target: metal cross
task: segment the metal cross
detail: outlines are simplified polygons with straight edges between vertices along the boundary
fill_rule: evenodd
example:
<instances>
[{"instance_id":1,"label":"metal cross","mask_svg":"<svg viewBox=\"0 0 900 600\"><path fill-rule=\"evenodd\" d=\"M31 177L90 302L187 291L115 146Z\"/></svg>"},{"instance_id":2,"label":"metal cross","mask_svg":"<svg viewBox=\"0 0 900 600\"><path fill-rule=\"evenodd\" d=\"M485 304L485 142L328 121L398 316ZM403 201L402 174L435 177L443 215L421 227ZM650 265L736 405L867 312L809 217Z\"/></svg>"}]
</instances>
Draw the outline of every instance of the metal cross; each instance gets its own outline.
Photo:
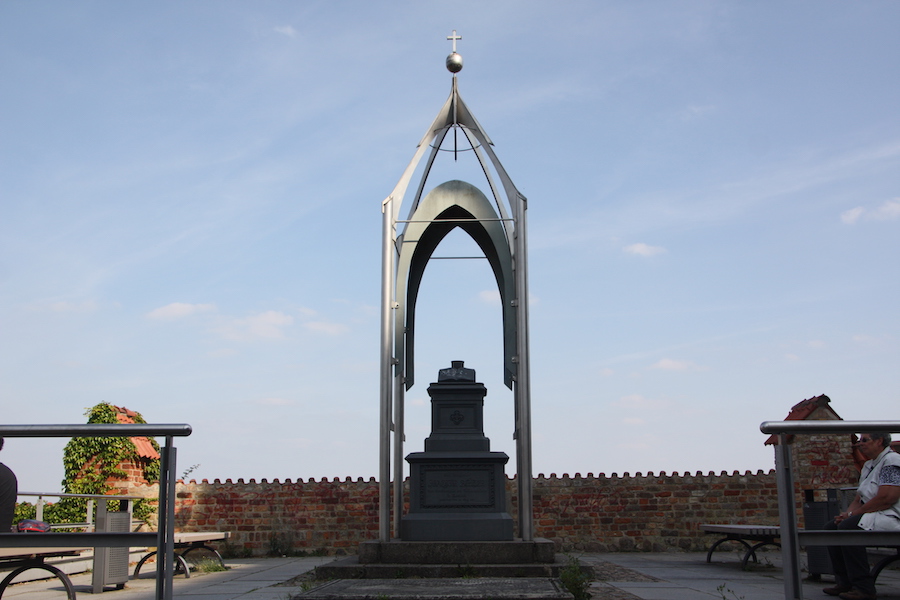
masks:
<instances>
[{"instance_id":1,"label":"metal cross","mask_svg":"<svg viewBox=\"0 0 900 600\"><path fill-rule=\"evenodd\" d=\"M456 30L453 30L452 35L447 37L446 39L452 41L452 52L456 53L456 44L457 40L461 40L462 38L461 36L457 35L457 34Z\"/></svg>"}]
</instances>

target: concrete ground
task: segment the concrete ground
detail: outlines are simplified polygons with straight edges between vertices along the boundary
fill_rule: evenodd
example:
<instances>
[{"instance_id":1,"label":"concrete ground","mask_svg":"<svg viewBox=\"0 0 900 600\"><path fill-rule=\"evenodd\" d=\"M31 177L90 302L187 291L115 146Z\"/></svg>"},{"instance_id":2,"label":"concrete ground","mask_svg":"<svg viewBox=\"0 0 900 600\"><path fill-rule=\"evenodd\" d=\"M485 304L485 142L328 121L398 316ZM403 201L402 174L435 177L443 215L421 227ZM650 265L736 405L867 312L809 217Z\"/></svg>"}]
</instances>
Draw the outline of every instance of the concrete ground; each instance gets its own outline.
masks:
<instances>
[{"instance_id":1,"label":"concrete ground","mask_svg":"<svg viewBox=\"0 0 900 600\"><path fill-rule=\"evenodd\" d=\"M592 583L591 591L595 599L624 600L682 600L693 599L742 600L773 600L785 598L780 552L760 552L760 564L749 566L747 572L741 569L738 554L716 553L712 563L705 563L706 553L620 553L583 555L582 560L590 564L599 561L611 563L652 578L657 581L596 581ZM879 600L900 600L900 571L888 569L882 572L877 582ZM803 581L803 598L818 600L830 598L821 589L835 585L831 576L822 576L822 582Z\"/></svg>"},{"instance_id":2,"label":"concrete ground","mask_svg":"<svg viewBox=\"0 0 900 600\"><path fill-rule=\"evenodd\" d=\"M740 600L782 600L784 595L779 552L761 553L761 563L747 571L741 571L738 554L717 553L712 564L705 563L705 553L610 553L577 555L582 561L597 567L605 579L591 583L591 592L595 600L670 600L693 599ZM305 591L301 584L281 585L321 564L331 561L333 557L306 557L300 558L233 559L225 561L230 569L224 572L196 573L189 580L179 575L174 582L175 596L204 600L286 600ZM57 579L14 584L2 596L8 600L56 600L65 598L65 591ZM130 581L124 589L104 592L103 596L111 600L153 600L155 592L155 580L151 569L139 579ZM879 600L900 600L900 570L887 570L878 579ZM804 599L828 599L821 590L831 582L804 582ZM91 593L91 574L72 575L77 595L84 597Z\"/></svg>"}]
</instances>

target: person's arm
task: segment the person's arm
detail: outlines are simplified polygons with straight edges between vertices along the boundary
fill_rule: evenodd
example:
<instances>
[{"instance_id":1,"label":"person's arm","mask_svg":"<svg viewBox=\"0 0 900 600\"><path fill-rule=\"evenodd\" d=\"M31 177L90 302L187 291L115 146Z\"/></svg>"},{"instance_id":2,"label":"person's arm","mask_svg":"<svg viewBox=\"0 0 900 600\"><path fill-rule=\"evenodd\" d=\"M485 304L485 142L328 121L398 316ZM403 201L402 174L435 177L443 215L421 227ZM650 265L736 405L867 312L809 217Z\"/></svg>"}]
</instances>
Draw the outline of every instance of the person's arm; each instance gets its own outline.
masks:
<instances>
[{"instance_id":1,"label":"person's arm","mask_svg":"<svg viewBox=\"0 0 900 600\"><path fill-rule=\"evenodd\" d=\"M839 523L854 514L859 514L860 507L864 505L858 493L854 498L847 510L841 513L834 519L835 523Z\"/></svg>"},{"instance_id":2,"label":"person's arm","mask_svg":"<svg viewBox=\"0 0 900 600\"><path fill-rule=\"evenodd\" d=\"M876 495L867 502L861 505L853 514L862 514L870 512L876 512L890 508L900 500L900 485L883 484L879 486Z\"/></svg>"}]
</instances>

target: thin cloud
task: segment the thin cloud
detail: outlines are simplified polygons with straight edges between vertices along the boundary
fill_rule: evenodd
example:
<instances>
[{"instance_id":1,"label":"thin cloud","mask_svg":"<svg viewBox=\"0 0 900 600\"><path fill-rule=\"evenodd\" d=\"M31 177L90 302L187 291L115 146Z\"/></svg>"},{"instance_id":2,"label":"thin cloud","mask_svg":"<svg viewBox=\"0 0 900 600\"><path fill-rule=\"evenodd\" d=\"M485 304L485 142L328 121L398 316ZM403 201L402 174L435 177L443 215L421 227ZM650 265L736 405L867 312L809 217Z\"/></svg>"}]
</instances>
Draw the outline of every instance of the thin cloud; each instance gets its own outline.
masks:
<instances>
[{"instance_id":1,"label":"thin cloud","mask_svg":"<svg viewBox=\"0 0 900 600\"><path fill-rule=\"evenodd\" d=\"M665 400L651 399L639 394L634 394L621 397L612 404L616 406L627 409L645 410L652 409L659 409L669 406L669 402Z\"/></svg>"},{"instance_id":2,"label":"thin cloud","mask_svg":"<svg viewBox=\"0 0 900 600\"><path fill-rule=\"evenodd\" d=\"M290 37L294 37L296 34L296 30L292 26L288 25L286 26L282 26L274 27L273 30L277 33Z\"/></svg>"},{"instance_id":3,"label":"thin cloud","mask_svg":"<svg viewBox=\"0 0 900 600\"><path fill-rule=\"evenodd\" d=\"M900 199L895 199L886 201L874 211L873 216L874 220L891 220L900 217Z\"/></svg>"},{"instance_id":4,"label":"thin cloud","mask_svg":"<svg viewBox=\"0 0 900 600\"><path fill-rule=\"evenodd\" d=\"M234 319L216 328L217 332L226 339L242 341L257 339L280 339L285 337L284 328L293 324L294 318L279 311L271 310L242 319Z\"/></svg>"},{"instance_id":5,"label":"thin cloud","mask_svg":"<svg viewBox=\"0 0 900 600\"><path fill-rule=\"evenodd\" d=\"M624 252L640 256L649 257L668 252L665 248L657 246L653 246L643 243L636 243L623 247Z\"/></svg>"},{"instance_id":6,"label":"thin cloud","mask_svg":"<svg viewBox=\"0 0 900 600\"><path fill-rule=\"evenodd\" d=\"M851 338L854 343L865 345L873 345L871 346L879 345L883 343L891 341L891 337L888 335L875 336L866 334L856 334Z\"/></svg>"},{"instance_id":7,"label":"thin cloud","mask_svg":"<svg viewBox=\"0 0 900 600\"><path fill-rule=\"evenodd\" d=\"M94 301L91 300L79 302L61 301L42 303L30 307L34 310L60 313L83 313L92 312L98 309L98 304Z\"/></svg>"},{"instance_id":8,"label":"thin cloud","mask_svg":"<svg viewBox=\"0 0 900 600\"><path fill-rule=\"evenodd\" d=\"M230 348L221 348L208 352L207 355L212 358L226 358L234 356L238 354L237 350Z\"/></svg>"},{"instance_id":9,"label":"thin cloud","mask_svg":"<svg viewBox=\"0 0 900 600\"><path fill-rule=\"evenodd\" d=\"M175 302L153 310L147 313L146 317L150 319L159 320L172 320L186 317L198 313L216 311L216 304L194 304Z\"/></svg>"},{"instance_id":10,"label":"thin cloud","mask_svg":"<svg viewBox=\"0 0 900 600\"><path fill-rule=\"evenodd\" d=\"M348 332L349 328L343 324L324 321L310 321L302 324L307 330L319 333L324 333L328 335L340 335Z\"/></svg>"},{"instance_id":11,"label":"thin cloud","mask_svg":"<svg viewBox=\"0 0 900 600\"><path fill-rule=\"evenodd\" d=\"M684 121L690 121L701 117L716 110L716 106L712 105L690 105L681 112L681 119Z\"/></svg>"},{"instance_id":12,"label":"thin cloud","mask_svg":"<svg viewBox=\"0 0 900 600\"><path fill-rule=\"evenodd\" d=\"M484 290L478 293L478 297L480 301L486 304L499 306L501 303L501 298L499 290L492 290Z\"/></svg>"},{"instance_id":13,"label":"thin cloud","mask_svg":"<svg viewBox=\"0 0 900 600\"><path fill-rule=\"evenodd\" d=\"M278 407L295 405L296 401L277 397L271 397L269 398L262 398L254 400L253 403L258 405L265 406L274 406Z\"/></svg>"},{"instance_id":14,"label":"thin cloud","mask_svg":"<svg viewBox=\"0 0 900 600\"><path fill-rule=\"evenodd\" d=\"M707 369L690 361L665 358L654 364L649 368L670 371L702 371Z\"/></svg>"},{"instance_id":15,"label":"thin cloud","mask_svg":"<svg viewBox=\"0 0 900 600\"><path fill-rule=\"evenodd\" d=\"M889 142L855 149L837 156L805 158L786 163L775 163L768 169L749 177L718 181L713 180L699 188L670 189L662 196L655 193L635 198L619 210L599 209L576 217L558 218L539 225L544 228L543 236L532 238L532 249L539 238L543 247L566 246L582 244L609 237L612 230L621 235L624 231L634 236L683 223L696 225L732 221L756 207L780 198L854 176L861 172L876 172L894 170L894 164L900 156L900 142ZM662 204L667 210L647 211ZM722 203L722 196L728 196L729 202Z\"/></svg>"},{"instance_id":16,"label":"thin cloud","mask_svg":"<svg viewBox=\"0 0 900 600\"><path fill-rule=\"evenodd\" d=\"M886 221L896 219L900 216L900 198L886 201L875 209L868 209L861 206L850 209L842 213L840 218L843 223L850 225L854 224L861 220L870 221Z\"/></svg>"},{"instance_id":17,"label":"thin cloud","mask_svg":"<svg viewBox=\"0 0 900 600\"><path fill-rule=\"evenodd\" d=\"M846 224L853 224L857 222L861 216L866 210L862 207L856 207L846 211L841 214L841 221Z\"/></svg>"}]
</instances>

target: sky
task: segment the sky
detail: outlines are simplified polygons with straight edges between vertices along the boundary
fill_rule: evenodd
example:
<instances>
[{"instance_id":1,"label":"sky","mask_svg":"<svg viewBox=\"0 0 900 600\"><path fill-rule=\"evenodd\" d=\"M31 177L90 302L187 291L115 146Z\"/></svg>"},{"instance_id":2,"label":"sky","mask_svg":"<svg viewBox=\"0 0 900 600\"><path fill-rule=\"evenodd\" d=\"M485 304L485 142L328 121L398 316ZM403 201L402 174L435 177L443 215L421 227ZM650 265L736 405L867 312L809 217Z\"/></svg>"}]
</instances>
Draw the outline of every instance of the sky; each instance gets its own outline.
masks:
<instances>
[{"instance_id":1,"label":"sky","mask_svg":"<svg viewBox=\"0 0 900 600\"><path fill-rule=\"evenodd\" d=\"M151 423L189 423L194 434L177 440L179 473L200 480L377 477L382 206L450 92L451 76L444 67L454 29L464 64L458 86L518 189L527 197L534 474L754 471L774 468L758 424L784 418L795 403L825 393L844 420L897 419L900 396L900 72L900 4L892 2L710 2L362 1L0 2L0 393L4 424L83 424L87 408L104 401L138 411ZM417 382L407 395L407 452L421 451L431 426L427 387L452 360L463 360L486 386L485 428L493 450L509 453L508 475L515 472L512 393L504 386L499 302L490 268L484 260L431 261L418 299ZM10 439L0 456L18 474L21 491L59 492L65 439ZM460 178L485 189L469 161L444 155L429 185ZM475 245L457 230L435 255L468 255Z\"/></svg>"}]
</instances>

